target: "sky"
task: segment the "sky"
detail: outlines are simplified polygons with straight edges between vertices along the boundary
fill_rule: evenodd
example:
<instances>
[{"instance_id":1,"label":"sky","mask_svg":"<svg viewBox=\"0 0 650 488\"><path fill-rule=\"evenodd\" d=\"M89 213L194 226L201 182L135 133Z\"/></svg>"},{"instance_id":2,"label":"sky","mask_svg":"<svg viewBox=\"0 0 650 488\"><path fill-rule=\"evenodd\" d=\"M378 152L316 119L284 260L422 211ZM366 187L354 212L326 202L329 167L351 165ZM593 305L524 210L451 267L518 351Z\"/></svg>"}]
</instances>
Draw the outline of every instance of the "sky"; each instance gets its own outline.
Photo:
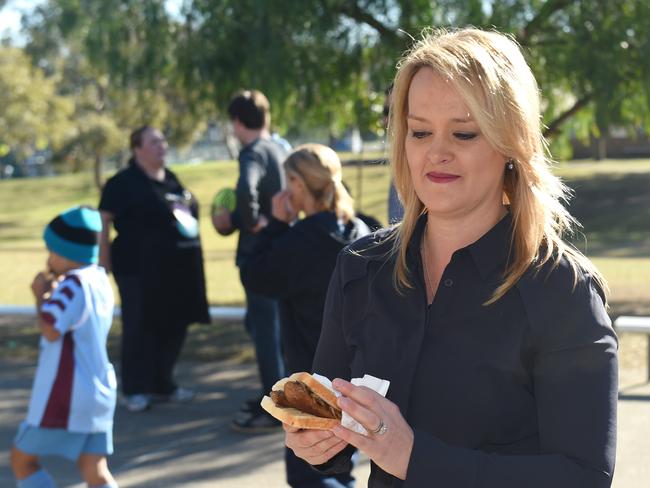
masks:
<instances>
[{"instance_id":1,"label":"sky","mask_svg":"<svg viewBox=\"0 0 650 488\"><path fill-rule=\"evenodd\" d=\"M26 11L30 11L36 6L42 2L42 0L8 0L4 8L0 12L0 37L10 36L20 42L19 32L21 23L21 12Z\"/></svg>"}]
</instances>

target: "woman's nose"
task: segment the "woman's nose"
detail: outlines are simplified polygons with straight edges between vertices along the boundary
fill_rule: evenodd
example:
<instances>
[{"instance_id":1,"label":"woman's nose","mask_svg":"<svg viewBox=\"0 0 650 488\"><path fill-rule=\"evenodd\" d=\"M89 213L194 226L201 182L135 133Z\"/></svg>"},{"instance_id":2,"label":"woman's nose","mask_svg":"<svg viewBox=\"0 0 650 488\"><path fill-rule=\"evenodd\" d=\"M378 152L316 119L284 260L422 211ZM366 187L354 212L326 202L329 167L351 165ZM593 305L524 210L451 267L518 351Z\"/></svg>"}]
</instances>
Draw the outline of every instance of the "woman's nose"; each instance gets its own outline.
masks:
<instances>
[{"instance_id":1,"label":"woman's nose","mask_svg":"<svg viewBox=\"0 0 650 488\"><path fill-rule=\"evenodd\" d=\"M426 154L428 161L434 164L443 164L451 162L453 158L453 155L448 143L440 138L433 138L427 150Z\"/></svg>"}]
</instances>

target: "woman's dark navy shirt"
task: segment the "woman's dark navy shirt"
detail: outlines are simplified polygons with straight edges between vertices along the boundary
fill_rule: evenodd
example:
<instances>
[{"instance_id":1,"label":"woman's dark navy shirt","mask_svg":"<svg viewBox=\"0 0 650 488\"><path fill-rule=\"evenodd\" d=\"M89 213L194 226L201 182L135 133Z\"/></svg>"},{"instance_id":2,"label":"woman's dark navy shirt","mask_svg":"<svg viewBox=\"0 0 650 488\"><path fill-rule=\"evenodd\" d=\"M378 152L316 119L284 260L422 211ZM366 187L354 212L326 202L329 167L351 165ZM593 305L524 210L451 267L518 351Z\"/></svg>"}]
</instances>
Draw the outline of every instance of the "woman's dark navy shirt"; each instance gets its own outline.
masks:
<instances>
[{"instance_id":1,"label":"woman's dark navy shirt","mask_svg":"<svg viewBox=\"0 0 650 488\"><path fill-rule=\"evenodd\" d=\"M363 239L341 253L328 293L323 328L313 370L329 377L362 377L365 373L392 381L387 397L397 405L416 434L405 483L372 466L369 486L481 488L602 488L611 486L615 455L617 382L617 341L606 313L601 292L589 276L578 269L576 283L571 265L563 258L555 268L550 262L537 272L532 268L500 300L489 306L484 305L502 280L511 244L511 219L508 215L476 242L454 253L443 274L433 302L427 305L419 249L425 220L419 222L406 255L414 287L400 295L393 286L394 258L390 256L385 232ZM319 469L333 472L348 461L341 455Z\"/></svg>"},{"instance_id":2,"label":"woman's dark navy shirt","mask_svg":"<svg viewBox=\"0 0 650 488\"><path fill-rule=\"evenodd\" d=\"M274 218L259 234L253 253L239 265L243 285L249 290L279 300L281 312L281 337L287 372L310 371L320 334L327 287L339 253L346 245L369 233L367 226L358 219L352 219L346 224L341 223L334 212L322 211L300 220L291 226Z\"/></svg>"}]
</instances>

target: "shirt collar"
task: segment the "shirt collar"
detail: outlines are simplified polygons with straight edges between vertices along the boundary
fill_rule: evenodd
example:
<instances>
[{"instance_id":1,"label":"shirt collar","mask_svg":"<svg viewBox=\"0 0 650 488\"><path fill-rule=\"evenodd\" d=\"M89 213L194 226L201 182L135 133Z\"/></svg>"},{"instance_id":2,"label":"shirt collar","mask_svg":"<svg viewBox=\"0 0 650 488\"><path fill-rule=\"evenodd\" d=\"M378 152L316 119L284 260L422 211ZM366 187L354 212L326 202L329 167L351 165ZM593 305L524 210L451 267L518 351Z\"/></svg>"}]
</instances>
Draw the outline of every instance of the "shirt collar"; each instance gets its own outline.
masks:
<instances>
[{"instance_id":1,"label":"shirt collar","mask_svg":"<svg viewBox=\"0 0 650 488\"><path fill-rule=\"evenodd\" d=\"M475 242L455 252L468 252L475 264L482 279L487 280L496 269L505 270L512 252L512 215L508 212L501 220ZM421 259L420 252L420 244L427 220L426 214L423 214L418 220L407 250L408 261L412 263L419 263Z\"/></svg>"},{"instance_id":2,"label":"shirt collar","mask_svg":"<svg viewBox=\"0 0 650 488\"><path fill-rule=\"evenodd\" d=\"M427 214L425 213L419 217L414 229L412 236L407 249L407 260L411 262L415 262L419 263L421 259L420 249L424 231L426 227L427 219Z\"/></svg>"},{"instance_id":3,"label":"shirt collar","mask_svg":"<svg viewBox=\"0 0 650 488\"><path fill-rule=\"evenodd\" d=\"M487 280L495 270L505 270L512 255L513 250L512 247L513 242L512 235L512 217L509 212L479 239L465 248L471 256L483 280Z\"/></svg>"}]
</instances>

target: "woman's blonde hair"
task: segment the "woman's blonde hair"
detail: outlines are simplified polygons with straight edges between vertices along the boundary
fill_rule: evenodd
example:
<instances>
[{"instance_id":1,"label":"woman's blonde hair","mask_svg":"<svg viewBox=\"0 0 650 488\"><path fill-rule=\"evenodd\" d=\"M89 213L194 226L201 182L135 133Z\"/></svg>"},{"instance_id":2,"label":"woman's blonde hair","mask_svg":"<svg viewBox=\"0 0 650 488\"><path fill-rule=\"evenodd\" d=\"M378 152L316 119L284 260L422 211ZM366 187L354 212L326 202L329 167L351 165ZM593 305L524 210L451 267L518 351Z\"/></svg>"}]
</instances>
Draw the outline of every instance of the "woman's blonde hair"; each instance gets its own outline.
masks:
<instances>
[{"instance_id":1,"label":"woman's blonde hair","mask_svg":"<svg viewBox=\"0 0 650 488\"><path fill-rule=\"evenodd\" d=\"M406 251L419 217L427 211L415 193L405 153L405 140L407 135L408 93L413 76L422 68L429 68L452 84L467 105L472 116L491 145L513 163L513 170L504 170L504 199L509 202L513 222L512 259L500 284L486 304L494 303L505 294L533 264L538 269L551 258L556 266L564 256L573 269L576 281L578 268L590 273L603 290L607 290L605 280L586 257L562 240L562 235L571 231L576 222L561 203L568 197L568 190L551 171L545 141L541 131L539 87L517 44L503 34L471 28L452 30L425 30L422 38L400 61L394 84L389 130L392 138L391 162L394 181L404 207L404 219L394 235L393 252L398 258L394 276L397 288L411 287L406 260Z\"/></svg>"},{"instance_id":2,"label":"woman's blonde hair","mask_svg":"<svg viewBox=\"0 0 650 488\"><path fill-rule=\"evenodd\" d=\"M301 178L309 192L315 200L319 210L332 211L336 213L338 217L347 222L354 217L354 202L342 183L342 171L340 159L334 150L321 144L304 144L296 148L288 157L284 164L285 171L289 174L293 174Z\"/></svg>"}]
</instances>

